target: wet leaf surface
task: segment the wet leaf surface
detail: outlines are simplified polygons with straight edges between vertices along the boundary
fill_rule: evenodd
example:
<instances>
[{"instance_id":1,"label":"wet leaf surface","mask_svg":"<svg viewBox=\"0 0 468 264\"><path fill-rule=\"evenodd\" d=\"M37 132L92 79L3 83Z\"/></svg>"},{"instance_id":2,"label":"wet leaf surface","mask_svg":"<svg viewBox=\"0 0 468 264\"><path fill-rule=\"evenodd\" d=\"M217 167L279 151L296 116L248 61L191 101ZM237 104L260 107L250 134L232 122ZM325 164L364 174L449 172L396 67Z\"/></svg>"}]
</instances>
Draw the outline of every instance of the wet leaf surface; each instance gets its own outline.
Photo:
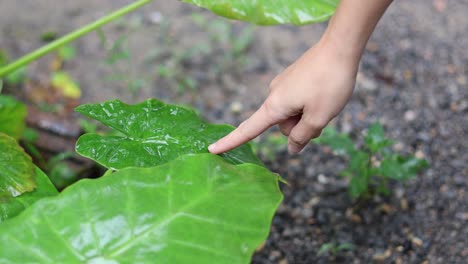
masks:
<instances>
[{"instance_id":1,"label":"wet leaf surface","mask_svg":"<svg viewBox=\"0 0 468 264\"><path fill-rule=\"evenodd\" d=\"M209 0L183 0L184 2L191 3L210 10L218 15L233 19L238 19L261 25L288 24L302 25L315 22L325 21L332 15L335 10L338 1L334 0L317 0L295 1L279 0L281 1L273 1L263 0L259 1L237 0L223 0L219 1Z\"/></svg>"},{"instance_id":2,"label":"wet leaf surface","mask_svg":"<svg viewBox=\"0 0 468 264\"><path fill-rule=\"evenodd\" d=\"M7 134L0 133L0 199L3 198L15 197L20 195L25 192L30 192L35 188L36 184L34 180L34 166L30 158L18 144L15 139L6 135Z\"/></svg>"},{"instance_id":3,"label":"wet leaf surface","mask_svg":"<svg viewBox=\"0 0 468 264\"><path fill-rule=\"evenodd\" d=\"M43 198L59 194L52 184L47 176L39 169L35 167L35 181L37 182L37 186L35 190L31 192L28 192L14 198L0 198L0 223L4 221L17 215L25 209L37 201Z\"/></svg>"},{"instance_id":4,"label":"wet leaf surface","mask_svg":"<svg viewBox=\"0 0 468 264\"><path fill-rule=\"evenodd\" d=\"M95 180L83 180L65 190L58 196L38 202L18 216L0 225L0 263L121 263L249 263L254 250L266 239L274 212L283 198L278 185L278 175L272 173L263 167L252 164L231 165L219 157L211 154L187 155L157 167L149 168L128 168Z\"/></svg>"},{"instance_id":5,"label":"wet leaf surface","mask_svg":"<svg viewBox=\"0 0 468 264\"><path fill-rule=\"evenodd\" d=\"M109 136L90 133L80 137L76 145L76 150L79 154L94 160L108 168L117 169L129 167L151 167L174 159L184 154L197 153L208 153L207 146L232 131L233 127L226 125L217 125L206 123L192 110L184 107L166 104L158 100L150 99L141 103L133 105L128 105L118 100L108 101L101 104L88 104L77 107L76 111L95 119L121 133L123 136ZM234 164L247 163L262 164L252 151L249 145L244 145L222 155L228 161Z\"/></svg>"}]
</instances>

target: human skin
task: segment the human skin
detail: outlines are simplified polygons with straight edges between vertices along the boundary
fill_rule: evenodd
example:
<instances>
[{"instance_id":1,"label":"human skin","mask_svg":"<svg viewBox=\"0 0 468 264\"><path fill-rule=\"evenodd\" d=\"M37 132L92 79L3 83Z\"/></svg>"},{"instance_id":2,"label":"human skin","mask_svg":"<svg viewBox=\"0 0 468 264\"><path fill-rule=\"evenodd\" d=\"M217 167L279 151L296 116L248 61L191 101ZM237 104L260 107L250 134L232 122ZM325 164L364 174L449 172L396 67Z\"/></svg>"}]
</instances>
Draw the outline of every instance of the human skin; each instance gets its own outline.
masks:
<instances>
[{"instance_id":1,"label":"human skin","mask_svg":"<svg viewBox=\"0 0 468 264\"><path fill-rule=\"evenodd\" d=\"M392 0L341 0L324 33L318 43L305 52L302 56L280 74L274 78L270 84L270 92L267 98L257 111L249 118L243 122L231 133L209 146L209 152L219 154L230 150L258 136L271 126L279 125L281 132L288 137L288 149L290 153L299 153L311 139L319 136L323 128L335 117L340 113L348 101L353 91L360 60L366 44L376 25Z\"/></svg>"}]
</instances>

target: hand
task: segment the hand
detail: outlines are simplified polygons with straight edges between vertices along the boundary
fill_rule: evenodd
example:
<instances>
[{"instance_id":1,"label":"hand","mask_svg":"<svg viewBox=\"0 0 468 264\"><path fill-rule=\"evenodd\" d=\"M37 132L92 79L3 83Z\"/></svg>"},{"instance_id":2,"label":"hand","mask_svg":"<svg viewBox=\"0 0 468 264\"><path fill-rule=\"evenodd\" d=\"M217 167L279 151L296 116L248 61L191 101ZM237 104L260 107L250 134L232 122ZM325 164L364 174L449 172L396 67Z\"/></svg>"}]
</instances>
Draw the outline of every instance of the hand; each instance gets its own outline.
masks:
<instances>
[{"instance_id":1,"label":"hand","mask_svg":"<svg viewBox=\"0 0 468 264\"><path fill-rule=\"evenodd\" d=\"M282 133L288 137L288 149L290 153L299 153L311 139L319 136L323 128L343 109L352 93L354 87L360 55L339 53L334 46L323 41L318 43L310 49L301 57L273 80L270 85L270 94L262 105L251 117L240 124L238 128L209 147L210 152L216 154L222 153L232 149L256 137L270 127L278 124Z\"/></svg>"}]
</instances>

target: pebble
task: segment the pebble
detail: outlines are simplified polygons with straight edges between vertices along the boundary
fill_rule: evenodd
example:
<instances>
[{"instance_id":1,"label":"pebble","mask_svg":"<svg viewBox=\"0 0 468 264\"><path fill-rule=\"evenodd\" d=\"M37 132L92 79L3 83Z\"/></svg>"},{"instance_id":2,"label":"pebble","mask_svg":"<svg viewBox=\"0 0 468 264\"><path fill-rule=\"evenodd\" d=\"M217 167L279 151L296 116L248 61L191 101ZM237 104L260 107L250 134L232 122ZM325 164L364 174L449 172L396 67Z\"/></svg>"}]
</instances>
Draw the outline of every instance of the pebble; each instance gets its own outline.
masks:
<instances>
[{"instance_id":1,"label":"pebble","mask_svg":"<svg viewBox=\"0 0 468 264\"><path fill-rule=\"evenodd\" d=\"M301 209L301 213L302 217L307 218L311 218L313 216L313 212L310 208L306 208L302 210Z\"/></svg>"},{"instance_id":2,"label":"pebble","mask_svg":"<svg viewBox=\"0 0 468 264\"><path fill-rule=\"evenodd\" d=\"M281 260L277 263L280 264L288 264L289 263L286 258L285 258Z\"/></svg>"},{"instance_id":3,"label":"pebble","mask_svg":"<svg viewBox=\"0 0 468 264\"><path fill-rule=\"evenodd\" d=\"M378 209L382 212L386 214L391 214L396 211L394 207L388 204L383 204L381 205L380 205Z\"/></svg>"},{"instance_id":4,"label":"pebble","mask_svg":"<svg viewBox=\"0 0 468 264\"><path fill-rule=\"evenodd\" d=\"M162 22L163 18L162 14L160 12L156 11L157 12L153 12L149 14L148 18L150 23L155 24L160 24Z\"/></svg>"},{"instance_id":5,"label":"pebble","mask_svg":"<svg viewBox=\"0 0 468 264\"><path fill-rule=\"evenodd\" d=\"M374 91L376 90L378 86L376 81L372 80L372 79L367 77L363 74L362 73L358 73L356 80L357 83L356 88L357 90L370 91Z\"/></svg>"},{"instance_id":6,"label":"pebble","mask_svg":"<svg viewBox=\"0 0 468 264\"><path fill-rule=\"evenodd\" d=\"M417 116L415 112L411 110L409 110L404 113L404 120L408 122L410 122L415 120Z\"/></svg>"},{"instance_id":7,"label":"pebble","mask_svg":"<svg viewBox=\"0 0 468 264\"><path fill-rule=\"evenodd\" d=\"M425 155L423 151L419 150L418 149L415 153L415 157L419 159L424 159L425 157Z\"/></svg>"},{"instance_id":8,"label":"pebble","mask_svg":"<svg viewBox=\"0 0 468 264\"><path fill-rule=\"evenodd\" d=\"M318 177L318 182L322 184L327 184L329 181L327 177L323 174L319 174Z\"/></svg>"},{"instance_id":9,"label":"pebble","mask_svg":"<svg viewBox=\"0 0 468 264\"><path fill-rule=\"evenodd\" d=\"M237 101L236 101L231 104L230 109L232 113L237 114L241 113L243 109L243 107L242 103L241 103Z\"/></svg>"},{"instance_id":10,"label":"pebble","mask_svg":"<svg viewBox=\"0 0 468 264\"><path fill-rule=\"evenodd\" d=\"M362 223L362 218L358 215L354 213L352 208L348 208L346 211L345 216L346 214L347 220L348 218L351 222L356 223Z\"/></svg>"},{"instance_id":11,"label":"pebble","mask_svg":"<svg viewBox=\"0 0 468 264\"><path fill-rule=\"evenodd\" d=\"M379 252L373 255L373 260L378 262L382 262L384 261L391 256L392 252L390 249L387 249L387 250L383 252Z\"/></svg>"},{"instance_id":12,"label":"pebble","mask_svg":"<svg viewBox=\"0 0 468 264\"><path fill-rule=\"evenodd\" d=\"M316 196L318 197L314 197L310 199L307 203L308 206L313 207L317 205L320 201L320 197Z\"/></svg>"},{"instance_id":13,"label":"pebble","mask_svg":"<svg viewBox=\"0 0 468 264\"><path fill-rule=\"evenodd\" d=\"M412 244L418 247L420 247L424 244L423 243L422 239L421 239L417 237L413 236L411 239Z\"/></svg>"},{"instance_id":14,"label":"pebble","mask_svg":"<svg viewBox=\"0 0 468 264\"><path fill-rule=\"evenodd\" d=\"M403 150L404 146L404 144L400 142L397 142L397 143L393 145L393 148L395 151L399 151L398 152Z\"/></svg>"},{"instance_id":15,"label":"pebble","mask_svg":"<svg viewBox=\"0 0 468 264\"><path fill-rule=\"evenodd\" d=\"M403 199L400 200L400 205L401 209L405 211L408 210L409 206L408 207L408 202L407 200L403 198Z\"/></svg>"},{"instance_id":16,"label":"pebble","mask_svg":"<svg viewBox=\"0 0 468 264\"><path fill-rule=\"evenodd\" d=\"M456 214L456 218L457 218L464 221L468 221L468 212L459 212L457 213Z\"/></svg>"}]
</instances>

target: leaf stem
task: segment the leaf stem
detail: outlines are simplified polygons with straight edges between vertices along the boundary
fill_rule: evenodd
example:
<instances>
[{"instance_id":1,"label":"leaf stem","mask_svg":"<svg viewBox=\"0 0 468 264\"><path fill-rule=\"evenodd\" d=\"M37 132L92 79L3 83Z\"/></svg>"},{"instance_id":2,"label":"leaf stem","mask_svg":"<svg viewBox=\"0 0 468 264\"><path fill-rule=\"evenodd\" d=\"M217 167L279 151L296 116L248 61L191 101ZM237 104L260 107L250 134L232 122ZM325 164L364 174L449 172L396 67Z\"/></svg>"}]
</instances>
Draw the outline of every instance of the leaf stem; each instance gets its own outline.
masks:
<instances>
[{"instance_id":1,"label":"leaf stem","mask_svg":"<svg viewBox=\"0 0 468 264\"><path fill-rule=\"evenodd\" d=\"M0 68L0 78L26 65L35 60L80 37L126 14L152 1L153 0L139 0L122 8L74 31L26 55L22 57L10 64Z\"/></svg>"}]
</instances>

